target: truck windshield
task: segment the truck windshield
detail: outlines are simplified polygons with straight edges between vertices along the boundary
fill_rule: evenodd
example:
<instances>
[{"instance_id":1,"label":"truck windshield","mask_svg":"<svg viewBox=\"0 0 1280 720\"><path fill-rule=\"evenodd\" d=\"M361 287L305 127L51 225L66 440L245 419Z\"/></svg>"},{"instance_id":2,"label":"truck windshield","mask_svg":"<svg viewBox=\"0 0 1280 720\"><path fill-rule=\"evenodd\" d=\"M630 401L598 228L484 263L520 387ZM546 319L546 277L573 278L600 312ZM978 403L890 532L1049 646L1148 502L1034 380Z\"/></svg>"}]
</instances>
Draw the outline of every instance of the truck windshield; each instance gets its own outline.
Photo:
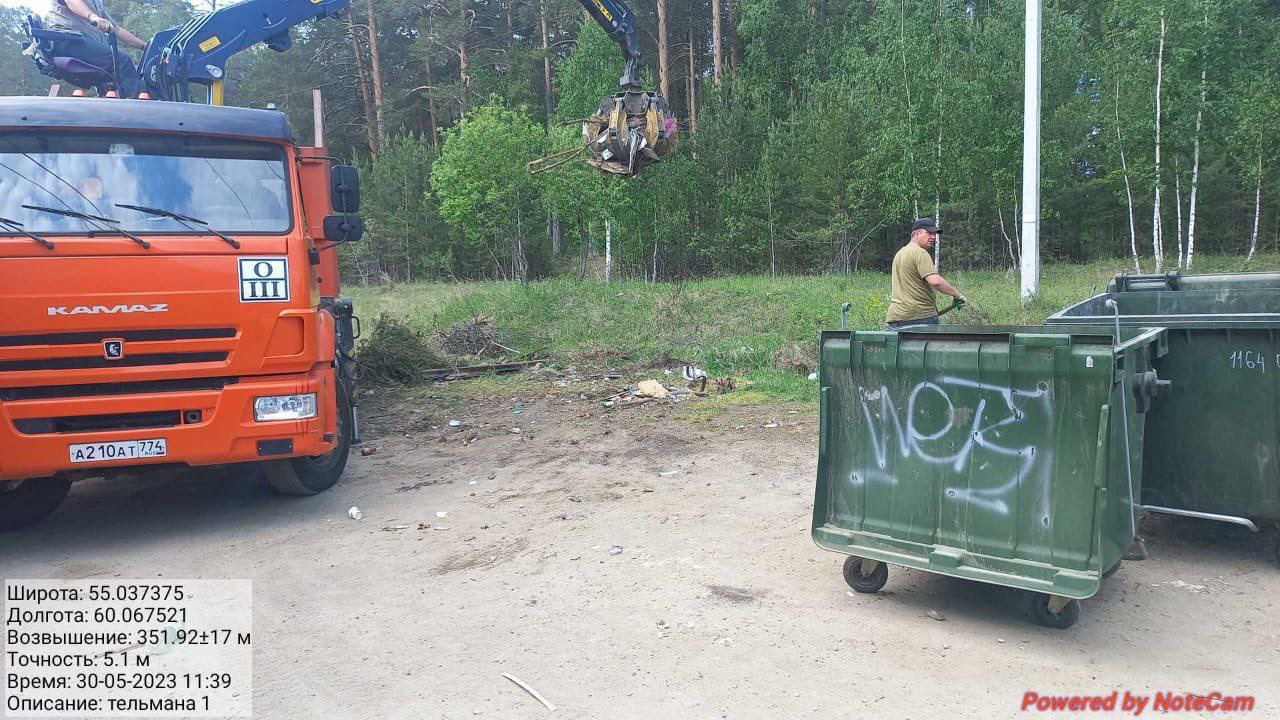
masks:
<instances>
[{"instance_id":1,"label":"truck windshield","mask_svg":"<svg viewBox=\"0 0 1280 720\"><path fill-rule=\"evenodd\" d=\"M116 205L150 206L198 218L222 232L276 234L288 232L293 224L284 149L272 144L202 137L68 132L64 133L0 133L0 216L22 223L22 231L40 234L79 234L102 229L89 221L30 210L23 205L51 207L121 219L120 227L138 233L192 234L192 228L171 217L121 212ZM0 227L0 235L16 234L10 227Z\"/></svg>"}]
</instances>

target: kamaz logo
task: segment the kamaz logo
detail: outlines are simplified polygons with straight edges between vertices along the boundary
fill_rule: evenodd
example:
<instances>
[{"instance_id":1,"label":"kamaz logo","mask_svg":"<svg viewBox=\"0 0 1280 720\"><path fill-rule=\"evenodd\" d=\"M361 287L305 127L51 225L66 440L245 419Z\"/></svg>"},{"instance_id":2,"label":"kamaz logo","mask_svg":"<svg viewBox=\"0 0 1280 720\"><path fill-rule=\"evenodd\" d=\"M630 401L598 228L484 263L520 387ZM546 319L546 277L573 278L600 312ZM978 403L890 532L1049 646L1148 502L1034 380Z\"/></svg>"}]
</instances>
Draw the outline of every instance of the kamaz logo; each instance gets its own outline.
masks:
<instances>
[{"instance_id":1,"label":"kamaz logo","mask_svg":"<svg viewBox=\"0 0 1280 720\"><path fill-rule=\"evenodd\" d=\"M141 305L143 304L125 305L121 304L112 306L102 305L67 307L51 307L47 308L49 316L103 315L129 314L136 313L161 313L168 312L169 305L163 304Z\"/></svg>"}]
</instances>

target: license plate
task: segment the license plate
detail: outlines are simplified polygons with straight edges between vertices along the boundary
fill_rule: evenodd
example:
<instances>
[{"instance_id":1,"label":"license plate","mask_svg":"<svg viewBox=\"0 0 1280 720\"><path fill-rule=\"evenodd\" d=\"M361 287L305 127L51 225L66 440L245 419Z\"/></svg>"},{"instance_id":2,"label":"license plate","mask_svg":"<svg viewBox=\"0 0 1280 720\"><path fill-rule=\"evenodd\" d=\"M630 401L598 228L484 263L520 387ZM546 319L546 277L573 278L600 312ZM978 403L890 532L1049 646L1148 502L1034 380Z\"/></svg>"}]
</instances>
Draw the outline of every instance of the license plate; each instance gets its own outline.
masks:
<instances>
[{"instance_id":1,"label":"license plate","mask_svg":"<svg viewBox=\"0 0 1280 720\"><path fill-rule=\"evenodd\" d=\"M69 448L70 462L77 463L106 462L161 457L167 456L167 442L164 438L98 443L72 444Z\"/></svg>"}]
</instances>

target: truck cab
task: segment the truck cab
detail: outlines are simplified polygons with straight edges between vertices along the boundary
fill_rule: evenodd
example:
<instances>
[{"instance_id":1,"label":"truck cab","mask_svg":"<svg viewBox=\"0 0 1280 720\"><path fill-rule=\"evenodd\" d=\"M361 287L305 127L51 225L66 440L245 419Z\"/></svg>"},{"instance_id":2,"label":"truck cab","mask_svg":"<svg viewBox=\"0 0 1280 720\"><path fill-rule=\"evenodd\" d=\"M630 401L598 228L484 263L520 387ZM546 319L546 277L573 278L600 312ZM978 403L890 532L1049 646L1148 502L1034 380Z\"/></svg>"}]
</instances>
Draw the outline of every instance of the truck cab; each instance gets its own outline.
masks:
<instances>
[{"instance_id":1,"label":"truck cab","mask_svg":"<svg viewBox=\"0 0 1280 720\"><path fill-rule=\"evenodd\" d=\"M335 245L360 238L358 181L352 167L334 166L323 147L299 147L281 112L157 101L60 98L4 98L0 108L0 531L28 526L55 510L75 480L152 466L189 467L259 462L272 486L285 493L305 496L326 490L339 480L357 431L353 351L356 323L350 301L340 297Z\"/></svg>"}]
</instances>

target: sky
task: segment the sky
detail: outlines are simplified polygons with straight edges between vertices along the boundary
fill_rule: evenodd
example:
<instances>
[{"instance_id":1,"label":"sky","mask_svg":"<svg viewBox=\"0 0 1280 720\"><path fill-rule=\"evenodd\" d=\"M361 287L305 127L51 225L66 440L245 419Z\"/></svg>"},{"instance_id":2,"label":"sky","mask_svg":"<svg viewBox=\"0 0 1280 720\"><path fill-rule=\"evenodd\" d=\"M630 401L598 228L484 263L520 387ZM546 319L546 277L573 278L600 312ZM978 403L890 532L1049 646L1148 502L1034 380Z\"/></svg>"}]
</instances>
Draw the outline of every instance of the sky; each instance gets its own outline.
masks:
<instances>
[{"instance_id":1,"label":"sky","mask_svg":"<svg viewBox=\"0 0 1280 720\"><path fill-rule=\"evenodd\" d=\"M43 13L48 11L52 4L53 0L0 0L0 5L11 7L26 7Z\"/></svg>"}]
</instances>

